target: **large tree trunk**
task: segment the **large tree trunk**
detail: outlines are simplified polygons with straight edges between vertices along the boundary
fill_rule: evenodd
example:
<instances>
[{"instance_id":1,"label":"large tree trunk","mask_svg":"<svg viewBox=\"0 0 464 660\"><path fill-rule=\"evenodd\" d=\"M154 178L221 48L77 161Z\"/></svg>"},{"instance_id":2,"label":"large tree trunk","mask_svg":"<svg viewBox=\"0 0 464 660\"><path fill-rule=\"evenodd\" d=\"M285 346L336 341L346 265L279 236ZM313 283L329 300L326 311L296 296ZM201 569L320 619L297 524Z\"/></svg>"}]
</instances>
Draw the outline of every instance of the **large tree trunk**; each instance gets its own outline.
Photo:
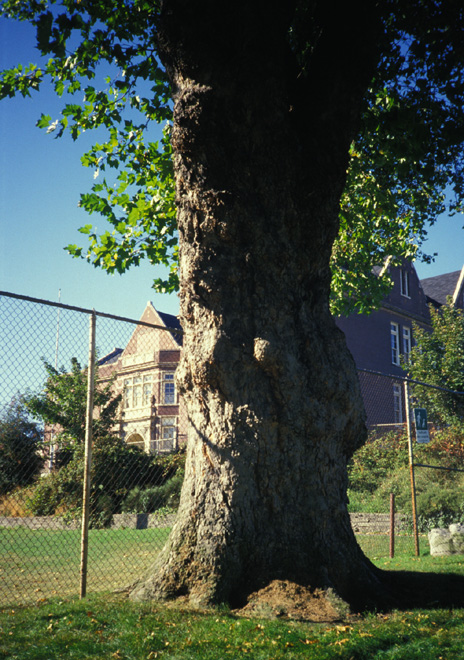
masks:
<instances>
[{"instance_id":1,"label":"large tree trunk","mask_svg":"<svg viewBox=\"0 0 464 660\"><path fill-rule=\"evenodd\" d=\"M293 10L289 3L247 0L230 2L165 0L159 37L162 55L172 80L175 95L174 146L181 250L181 314L185 337L178 381L190 421L186 474L177 521L152 576L133 591L134 598L157 598L188 594L193 603L240 602L248 593L278 577L317 587L330 587L357 608L388 598L377 571L361 553L351 528L346 502L346 461L365 438L364 416L354 363L329 312L329 258L338 227L338 205L345 178L349 145L355 131L363 93L375 65L378 26L351 3L336 3L312 18L314 47L310 71L299 71L287 45ZM337 11L338 5L348 5L349 11Z\"/></svg>"}]
</instances>

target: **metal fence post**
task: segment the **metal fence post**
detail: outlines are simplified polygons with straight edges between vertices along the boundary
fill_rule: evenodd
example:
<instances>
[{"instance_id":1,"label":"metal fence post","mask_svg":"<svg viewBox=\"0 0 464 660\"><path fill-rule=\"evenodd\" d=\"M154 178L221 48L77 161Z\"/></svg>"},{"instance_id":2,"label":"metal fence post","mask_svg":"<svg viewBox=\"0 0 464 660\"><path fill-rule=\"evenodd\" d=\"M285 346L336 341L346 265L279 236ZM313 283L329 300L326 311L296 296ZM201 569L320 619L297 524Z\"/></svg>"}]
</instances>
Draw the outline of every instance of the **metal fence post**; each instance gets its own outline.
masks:
<instances>
[{"instance_id":1,"label":"metal fence post","mask_svg":"<svg viewBox=\"0 0 464 660\"><path fill-rule=\"evenodd\" d=\"M415 553L418 557L420 553L419 546L419 541L417 521L416 492L415 484L414 463L411 426L409 392L409 385L407 379L404 382L405 405L407 428L408 441L410 474L411 486L412 510L415 547Z\"/></svg>"},{"instance_id":2,"label":"metal fence post","mask_svg":"<svg viewBox=\"0 0 464 660\"><path fill-rule=\"evenodd\" d=\"M80 588L80 599L86 597L87 579L88 541L89 517L89 508L91 477L90 473L91 467L92 441L93 409L94 405L95 355L96 314L94 309L89 318L89 348L88 371L87 396L86 418L85 441L84 476L83 491L81 542Z\"/></svg>"}]
</instances>

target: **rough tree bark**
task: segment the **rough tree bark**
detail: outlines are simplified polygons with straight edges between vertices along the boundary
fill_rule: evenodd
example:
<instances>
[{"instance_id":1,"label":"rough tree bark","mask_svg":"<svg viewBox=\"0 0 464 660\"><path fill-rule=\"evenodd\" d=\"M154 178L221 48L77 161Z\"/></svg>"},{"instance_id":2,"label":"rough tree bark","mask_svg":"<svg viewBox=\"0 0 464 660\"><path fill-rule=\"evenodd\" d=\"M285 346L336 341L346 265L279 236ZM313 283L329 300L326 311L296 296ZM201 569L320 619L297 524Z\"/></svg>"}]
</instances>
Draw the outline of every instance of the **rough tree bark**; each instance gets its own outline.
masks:
<instances>
[{"instance_id":1,"label":"rough tree bark","mask_svg":"<svg viewBox=\"0 0 464 660\"><path fill-rule=\"evenodd\" d=\"M329 312L329 256L338 228L338 204L344 183L350 142L357 127L361 99L377 62L380 25L371 2L313 3L310 69L300 71L287 43L295 8L291 2L236 0L224 3L213 0L164 0L158 37L160 53L172 80L175 103L173 138L181 252L181 315L185 336L178 384L187 406L191 426L185 479L177 521L152 575L133 590L132 598L165 598L187 593L195 604L238 603L251 591L277 578L333 589L356 608L390 601L391 595L383 577L361 553L352 531L346 505L346 461L365 438L364 416L354 363Z\"/></svg>"}]
</instances>

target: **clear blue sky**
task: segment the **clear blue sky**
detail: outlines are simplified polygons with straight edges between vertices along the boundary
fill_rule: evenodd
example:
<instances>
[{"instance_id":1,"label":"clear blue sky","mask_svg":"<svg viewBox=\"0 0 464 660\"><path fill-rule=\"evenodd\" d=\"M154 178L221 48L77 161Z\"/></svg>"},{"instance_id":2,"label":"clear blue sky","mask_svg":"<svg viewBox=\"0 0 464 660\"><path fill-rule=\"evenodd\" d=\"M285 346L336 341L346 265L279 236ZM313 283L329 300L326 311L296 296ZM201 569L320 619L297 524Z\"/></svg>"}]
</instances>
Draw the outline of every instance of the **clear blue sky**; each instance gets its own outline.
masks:
<instances>
[{"instance_id":1,"label":"clear blue sky","mask_svg":"<svg viewBox=\"0 0 464 660\"><path fill-rule=\"evenodd\" d=\"M79 226L91 223L103 229L103 223L97 215L90 216L78 207L79 194L90 190L93 180L93 171L80 165L80 157L95 139L95 134L89 133L75 142L67 135L57 140L35 125L42 112L58 118L63 100L55 97L53 90L44 89L30 98L5 99L0 102L0 290L56 301L61 288L61 301L68 304L138 319L149 299L162 311L176 314L178 310L178 297L156 294L151 287L152 280L162 273L146 262L122 275L109 275L80 259L74 259L63 249L67 244L74 243L85 246L86 237L78 233ZM15 23L0 18L0 68L38 61L33 28L24 23Z\"/></svg>"},{"instance_id":2,"label":"clear blue sky","mask_svg":"<svg viewBox=\"0 0 464 660\"><path fill-rule=\"evenodd\" d=\"M42 111L57 118L61 105L51 90L45 89L29 99L7 99L0 102L0 290L56 301L61 288L61 302L138 319L148 300L152 300L156 307L162 311L177 313L178 297L155 294L150 284L156 273L154 268L144 263L123 276L106 274L83 261L71 258L62 248L69 243L85 244L85 238L77 232L78 227L91 222L99 226L98 216L89 216L78 208L79 193L89 190L93 180L93 172L81 166L80 157L93 138L90 134L74 143L68 136L57 140L34 126ZM416 264L419 277L423 278L460 269L464 262L463 216L451 218L443 216L429 232L429 239L423 248L430 253L439 252L434 264ZM26 25L0 19L0 68L38 61L33 29Z\"/></svg>"}]
</instances>

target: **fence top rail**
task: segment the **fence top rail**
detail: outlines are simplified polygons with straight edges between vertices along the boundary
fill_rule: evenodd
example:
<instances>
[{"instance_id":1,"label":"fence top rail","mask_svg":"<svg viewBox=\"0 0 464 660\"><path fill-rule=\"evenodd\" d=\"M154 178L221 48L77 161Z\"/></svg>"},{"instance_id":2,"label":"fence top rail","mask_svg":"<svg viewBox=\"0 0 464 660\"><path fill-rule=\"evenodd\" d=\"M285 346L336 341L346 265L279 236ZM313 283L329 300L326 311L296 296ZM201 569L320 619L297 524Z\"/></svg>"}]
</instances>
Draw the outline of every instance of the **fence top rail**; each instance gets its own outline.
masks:
<instances>
[{"instance_id":1,"label":"fence top rail","mask_svg":"<svg viewBox=\"0 0 464 660\"><path fill-rule=\"evenodd\" d=\"M421 467L435 469L447 471L462 472L464 472L464 469L460 468L449 467L432 465L425 464L419 463L413 463L412 466L415 467Z\"/></svg>"},{"instance_id":2,"label":"fence top rail","mask_svg":"<svg viewBox=\"0 0 464 660\"><path fill-rule=\"evenodd\" d=\"M405 376L389 374L377 371L361 368L357 368L357 371L360 372L383 377L415 384L429 388L434 389L445 392L464 396L464 392L454 390L424 382L409 378Z\"/></svg>"},{"instance_id":3,"label":"fence top rail","mask_svg":"<svg viewBox=\"0 0 464 660\"><path fill-rule=\"evenodd\" d=\"M99 312L93 309L88 309L56 302L45 300L4 291L0 291L0 297L3 296L52 307L74 311L91 315L95 314L97 316L130 323L137 325L141 325L155 329L157 329L179 335L183 335L183 329L167 327L143 321L115 315L109 313Z\"/></svg>"}]
</instances>

